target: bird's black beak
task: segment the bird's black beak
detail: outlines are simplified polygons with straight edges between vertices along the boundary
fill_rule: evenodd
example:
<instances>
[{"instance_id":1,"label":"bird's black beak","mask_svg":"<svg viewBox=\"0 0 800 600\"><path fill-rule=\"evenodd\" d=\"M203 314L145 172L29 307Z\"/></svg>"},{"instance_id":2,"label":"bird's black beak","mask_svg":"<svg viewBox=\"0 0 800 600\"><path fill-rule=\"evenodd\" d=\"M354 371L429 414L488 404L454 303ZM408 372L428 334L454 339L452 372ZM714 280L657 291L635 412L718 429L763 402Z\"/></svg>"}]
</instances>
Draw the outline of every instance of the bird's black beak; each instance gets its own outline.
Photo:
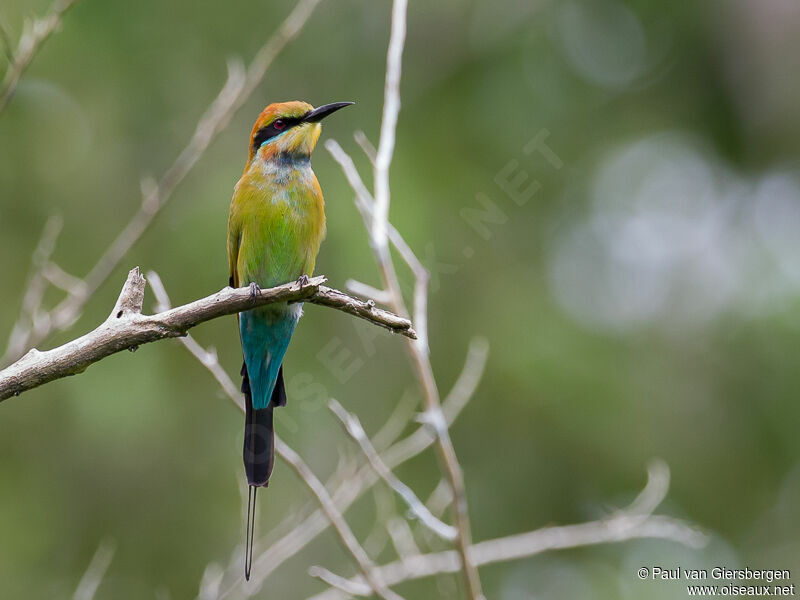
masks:
<instances>
[{"instance_id":1,"label":"bird's black beak","mask_svg":"<svg viewBox=\"0 0 800 600\"><path fill-rule=\"evenodd\" d=\"M355 104L352 102L335 102L337 103L326 104L315 109L306 114L302 119L303 122L310 122L312 123L321 121L324 118L344 107Z\"/></svg>"}]
</instances>

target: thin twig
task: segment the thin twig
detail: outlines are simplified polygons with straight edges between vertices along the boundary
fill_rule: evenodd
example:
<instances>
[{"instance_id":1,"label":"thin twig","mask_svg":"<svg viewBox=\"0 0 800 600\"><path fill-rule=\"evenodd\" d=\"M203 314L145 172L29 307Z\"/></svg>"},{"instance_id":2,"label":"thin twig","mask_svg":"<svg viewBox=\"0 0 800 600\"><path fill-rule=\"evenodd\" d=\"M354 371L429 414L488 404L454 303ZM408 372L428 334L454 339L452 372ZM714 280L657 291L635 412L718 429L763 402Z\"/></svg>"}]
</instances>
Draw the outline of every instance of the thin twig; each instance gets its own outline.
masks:
<instances>
[{"instance_id":1,"label":"thin twig","mask_svg":"<svg viewBox=\"0 0 800 600\"><path fill-rule=\"evenodd\" d=\"M462 558L466 585L473 600L483 599L477 572L468 557L471 535L462 472L446 427L441 427L443 421L438 391L429 358L427 335L427 291L429 275L400 235L391 225L387 224L388 237L415 274L414 309L415 318L420 320L421 326L417 324L418 340L409 346L416 373L424 394L429 422L440 425L434 428L438 439L437 447L451 485L454 490L454 502L457 526L459 530L458 545ZM351 159L334 140L329 140L325 146L341 166L356 193L356 203L365 221L369 223L369 215L377 212L372 208L377 205L377 201L373 202ZM409 314L405 304L388 250L384 252L373 239L373 247L385 287L391 298L388 305L397 313L403 315ZM378 174L376 166L376 190Z\"/></svg>"},{"instance_id":2,"label":"thin twig","mask_svg":"<svg viewBox=\"0 0 800 600\"><path fill-rule=\"evenodd\" d=\"M53 251L59 234L63 226L63 218L58 215L52 215L46 222L43 232L31 259L32 266L26 290L23 295L20 312L9 337L6 354L0 361L0 365L4 364L7 356L15 356L24 351L29 332L46 321L40 317L41 304L47 287L47 281L45 271Z\"/></svg>"},{"instance_id":3,"label":"thin twig","mask_svg":"<svg viewBox=\"0 0 800 600\"><path fill-rule=\"evenodd\" d=\"M370 203L370 196L351 160L333 140L325 145L343 167L346 175L356 193L356 203L365 221L384 287L392 298L388 305L396 313L403 316L409 315L389 249L391 226L389 222L390 191L389 182L389 170L394 152L396 128L400 107L400 95L399 86L402 68L402 58L406 29L407 0L393 0L392 21L387 60L384 101L380 138L374 163L374 201ZM408 247L406 253L399 251L415 275L414 314L419 334L418 339L407 346L422 390L426 408L426 419L436 433L436 449L453 492L453 504L455 523L458 533L456 544L460 557L467 594L471 600L484 600L478 571L470 556L471 544L471 530L463 472L455 451L441 406L439 394L429 355L427 332L427 295L429 275Z\"/></svg>"},{"instance_id":4,"label":"thin twig","mask_svg":"<svg viewBox=\"0 0 800 600\"><path fill-rule=\"evenodd\" d=\"M370 592L374 592L386 600L397 600L402 599L399 595L389 589L382 580L375 572L375 567L371 560L358 542L342 514L338 509L325 487L313 473L297 453L286 445L276 435L275 442L275 447L282 457L298 475L316 497L322 510L335 529L347 549L356 561L363 573L364 578L369 585Z\"/></svg>"},{"instance_id":5,"label":"thin twig","mask_svg":"<svg viewBox=\"0 0 800 600\"><path fill-rule=\"evenodd\" d=\"M470 342L465 363L459 376L451 390L446 397L444 403L444 412L449 422L452 411L460 411L467 402L472 398L483 375L488 357L489 349L488 339L481 337L475 337Z\"/></svg>"},{"instance_id":6,"label":"thin twig","mask_svg":"<svg viewBox=\"0 0 800 600\"><path fill-rule=\"evenodd\" d=\"M22 342L13 349L9 348L0 364L7 364L19 358L25 350L39 344L55 331L63 331L72 325L80 315L86 302L117 268L128 252L148 228L155 217L171 199L173 192L194 167L217 136L224 130L238 110L259 86L268 68L285 46L297 36L321 0L301 0L258 52L246 70L238 59L229 61L227 79L222 89L198 122L193 136L158 182L143 181L141 206L137 212L101 256L84 279L85 287L82 294L70 294L52 309L45 320L46 326L22 332Z\"/></svg>"},{"instance_id":7,"label":"thin twig","mask_svg":"<svg viewBox=\"0 0 800 600\"><path fill-rule=\"evenodd\" d=\"M470 345L463 370L452 390L446 398L442 408L447 425L451 425L472 397L471 391L475 391L473 387L469 389L465 382L479 377L483 372L487 355L488 346L481 346L481 342L474 340ZM382 454L384 460L391 469L417 455L420 448L427 448L437 438L428 426L422 426L407 437L394 444Z\"/></svg>"},{"instance_id":8,"label":"thin twig","mask_svg":"<svg viewBox=\"0 0 800 600\"><path fill-rule=\"evenodd\" d=\"M319 286L318 292L307 299L308 302L333 308L380 325L393 332L398 333L410 339L416 339L417 334L408 318L402 317L376 307L374 301L370 300L365 301L354 298L340 291L324 286Z\"/></svg>"},{"instance_id":9,"label":"thin twig","mask_svg":"<svg viewBox=\"0 0 800 600\"><path fill-rule=\"evenodd\" d=\"M377 246L388 251L387 224L389 220L390 189L389 182L389 170L394 152L396 128L401 104L399 87L402 69L402 56L405 45L407 0L393 0L390 37L387 55L383 113L381 123L380 138L374 162L375 182L375 211L371 232Z\"/></svg>"},{"instance_id":10,"label":"thin twig","mask_svg":"<svg viewBox=\"0 0 800 600\"><path fill-rule=\"evenodd\" d=\"M309 576L319 579L330 586L337 589L350 596L355 595L359 595L363 596L364 585L359 582L353 583L348 579L334 573L323 567L315 565L309 568L308 572Z\"/></svg>"},{"instance_id":11,"label":"thin twig","mask_svg":"<svg viewBox=\"0 0 800 600\"><path fill-rule=\"evenodd\" d=\"M405 519L395 516L387 520L386 527L398 555L401 559L407 557L418 555L420 551L414 539L409 523Z\"/></svg>"},{"instance_id":12,"label":"thin twig","mask_svg":"<svg viewBox=\"0 0 800 600\"><path fill-rule=\"evenodd\" d=\"M414 411L418 403L418 396L410 390L406 390L394 407L392 412L383 425L375 434L372 438L371 442L374 448L379 452L384 451L400 437L407 424L411 422Z\"/></svg>"},{"instance_id":13,"label":"thin twig","mask_svg":"<svg viewBox=\"0 0 800 600\"><path fill-rule=\"evenodd\" d=\"M240 410L244 411L244 401L239 389L233 382L219 362L217 354L213 349L205 349L189 334L178 339L212 375L220 386L225 394ZM155 309L157 313L163 312L172 308L171 301L160 277L156 272L151 271L146 275L157 302Z\"/></svg>"},{"instance_id":14,"label":"thin twig","mask_svg":"<svg viewBox=\"0 0 800 600\"><path fill-rule=\"evenodd\" d=\"M415 323L422 323L417 325L418 337L420 349L425 353L429 353L427 334L427 288L429 281L429 273L398 230L389 222L387 226L387 234L389 240L412 271L415 277L414 296L414 317ZM355 203L368 230L373 220L375 203L371 194L364 183L352 159L333 138L325 142L326 148L342 169L350 185L356 193ZM398 294L402 301L399 285L395 290L381 290L380 296L382 303L389 305ZM375 252L375 244L371 245Z\"/></svg>"},{"instance_id":15,"label":"thin twig","mask_svg":"<svg viewBox=\"0 0 800 600\"><path fill-rule=\"evenodd\" d=\"M387 521L396 514L396 507L394 493L390 488L383 486L376 486L372 488L373 501L375 505L374 522L371 530L364 539L363 545L369 554L375 556L379 556L383 551L389 541L389 534L386 527Z\"/></svg>"},{"instance_id":16,"label":"thin twig","mask_svg":"<svg viewBox=\"0 0 800 600\"><path fill-rule=\"evenodd\" d=\"M339 418L348 434L358 443L371 466L386 483L405 501L410 511L425 525L432 531L445 540L454 541L458 533L456 529L435 517L407 485L400 480L382 460L370 442L358 418L344 409L344 407L334 399L329 399L329 408Z\"/></svg>"},{"instance_id":17,"label":"thin twig","mask_svg":"<svg viewBox=\"0 0 800 600\"><path fill-rule=\"evenodd\" d=\"M10 64L14 62L13 46L10 33L6 22L4 16L0 13L0 45L2 45L2 51L8 62Z\"/></svg>"},{"instance_id":18,"label":"thin twig","mask_svg":"<svg viewBox=\"0 0 800 600\"><path fill-rule=\"evenodd\" d=\"M659 539L673 541L694 548L704 547L708 537L690 525L677 519L659 516L652 516L643 521L636 519L632 521L623 517L560 527L552 527L477 543L471 548L475 563L479 566L531 557L549 551L641 539ZM445 573L456 573L462 569L460 558L455 550L425 554L409 557L378 567L377 571L388 585L392 585ZM343 595L337 590L332 589L313 596L308 600L344 600L350 596ZM369 589L360 578L351 578L347 584L349 589L364 596L369 594Z\"/></svg>"},{"instance_id":19,"label":"thin twig","mask_svg":"<svg viewBox=\"0 0 800 600\"><path fill-rule=\"evenodd\" d=\"M115 550L115 544L108 540L101 542L97 550L93 556L87 569L80 581L73 596L73 600L92 600L98 588L101 583L112 560Z\"/></svg>"},{"instance_id":20,"label":"thin twig","mask_svg":"<svg viewBox=\"0 0 800 600\"><path fill-rule=\"evenodd\" d=\"M49 262L44 267L42 271L43 277L53 286L71 295L78 296L86 294L86 284L83 280L72 275L63 270L63 269L53 262Z\"/></svg>"},{"instance_id":21,"label":"thin twig","mask_svg":"<svg viewBox=\"0 0 800 600\"><path fill-rule=\"evenodd\" d=\"M215 563L210 563L204 571L199 588L197 600L218 600L220 589L225 571L221 566Z\"/></svg>"},{"instance_id":22,"label":"thin twig","mask_svg":"<svg viewBox=\"0 0 800 600\"><path fill-rule=\"evenodd\" d=\"M635 502L627 508L600 520L574 525L545 528L477 543L472 546L471 553L477 566L526 558L548 551L646 538L666 539L694 548L704 547L708 540L707 534L678 519L641 512L644 505L655 510L662 500L669 481L668 470L663 469L663 462L650 468L648 484ZM459 554L453 550L406 557L378 568L379 572L389 586L439 574L458 572L462 567ZM347 587L350 595L368 595L369 589L360 577L354 577L339 583L341 588ZM337 589L330 589L314 596L308 600L343 600L349 596L344 595ZM645 503L641 501L643 497L647 499Z\"/></svg>"},{"instance_id":23,"label":"thin twig","mask_svg":"<svg viewBox=\"0 0 800 600\"><path fill-rule=\"evenodd\" d=\"M446 509L452 502L452 492L449 485L445 479L440 479L440 481L431 493L425 503L433 514L437 516L443 514Z\"/></svg>"},{"instance_id":24,"label":"thin twig","mask_svg":"<svg viewBox=\"0 0 800 600\"><path fill-rule=\"evenodd\" d=\"M43 17L25 25L24 30L18 42L16 50L10 51L10 42L3 27L3 42L9 57L10 63L0 87L0 114L6 108L13 95L22 76L44 43L58 28L65 12L75 4L78 0L55 0L47 14Z\"/></svg>"},{"instance_id":25,"label":"thin twig","mask_svg":"<svg viewBox=\"0 0 800 600\"><path fill-rule=\"evenodd\" d=\"M353 135L354 139L370 161L374 168L377 155L377 151L364 132L360 130L356 130Z\"/></svg>"},{"instance_id":26,"label":"thin twig","mask_svg":"<svg viewBox=\"0 0 800 600\"><path fill-rule=\"evenodd\" d=\"M114 309L106 320L92 332L52 350L44 351L32 350L15 363L0 372L0 401L56 379L82 372L90 365L112 354L157 340L185 335L187 330L205 321L271 303L304 301L337 309L407 336L414 336L410 321L376 308L373 303L362 301L322 285L326 278L321 276L254 292L249 288L225 288L217 293L182 306L149 316L141 314L146 282L137 268L131 270Z\"/></svg>"},{"instance_id":27,"label":"thin twig","mask_svg":"<svg viewBox=\"0 0 800 600\"><path fill-rule=\"evenodd\" d=\"M440 518L452 503L452 494L450 486L446 479L442 477L425 502L425 504L433 515ZM418 526L419 535L430 545L434 540L434 536L429 530L421 525Z\"/></svg>"},{"instance_id":28,"label":"thin twig","mask_svg":"<svg viewBox=\"0 0 800 600\"><path fill-rule=\"evenodd\" d=\"M348 279L345 284L345 288L349 291L358 295L373 299L378 304L387 305L391 300L391 295L385 290L380 290L370 285L353 279Z\"/></svg>"}]
</instances>

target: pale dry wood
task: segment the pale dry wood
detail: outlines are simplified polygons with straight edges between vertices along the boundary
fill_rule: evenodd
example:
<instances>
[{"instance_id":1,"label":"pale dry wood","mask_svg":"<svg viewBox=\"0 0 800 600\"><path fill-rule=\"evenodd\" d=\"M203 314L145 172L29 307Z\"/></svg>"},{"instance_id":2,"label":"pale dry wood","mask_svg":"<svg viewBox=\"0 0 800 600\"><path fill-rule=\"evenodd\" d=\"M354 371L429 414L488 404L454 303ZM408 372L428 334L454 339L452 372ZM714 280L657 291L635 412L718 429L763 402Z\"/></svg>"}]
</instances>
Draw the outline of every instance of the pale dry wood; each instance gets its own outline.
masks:
<instances>
[{"instance_id":1,"label":"pale dry wood","mask_svg":"<svg viewBox=\"0 0 800 600\"><path fill-rule=\"evenodd\" d=\"M696 528L678 519L652 514L664 499L669 486L669 470L662 461L655 461L649 468L647 485L630 506L603 519L580 524L546 528L476 543L471 547L471 554L477 566L526 558L548 551L647 538L670 540L694 548L704 547L709 537ZM459 552L447 551L409 556L377 568L387 586L444 573L456 573L462 569ZM336 578L337 586L313 596L308 600L343 600L350 597L368 595L370 591L361 578L343 578L331 572L329 579ZM343 594L341 589L348 589L348 594Z\"/></svg>"},{"instance_id":2,"label":"pale dry wood","mask_svg":"<svg viewBox=\"0 0 800 600\"><path fill-rule=\"evenodd\" d=\"M310 577L317 578L333 588L335 588L344 593L347 597L355 595L363 595L364 586L359 582L352 582L348 579L334 573L323 567L315 565L309 568L308 573Z\"/></svg>"},{"instance_id":3,"label":"pale dry wood","mask_svg":"<svg viewBox=\"0 0 800 600\"><path fill-rule=\"evenodd\" d=\"M6 364L8 357L13 356L17 357L24 352L27 340L33 331L37 331L43 328L49 328L49 317L41 311L41 307L47 287L48 279L46 273L47 267L59 234L63 226L63 219L57 215L52 215L47 221L40 239L31 257L32 269L23 295L19 314L9 336L7 349L4 355L0 360L0 366Z\"/></svg>"},{"instance_id":4,"label":"pale dry wood","mask_svg":"<svg viewBox=\"0 0 800 600\"><path fill-rule=\"evenodd\" d=\"M326 278L321 276L268 289L258 290L255 294L248 288L225 288L216 293L185 305L152 315L142 315L142 306L146 281L137 268L131 270L114 309L106 320L93 331L54 349L45 351L32 350L16 362L0 372L0 401L54 380L82 372L90 365L112 354L125 350L135 350L141 344L184 335L188 329L209 320L275 302L308 302L334 308L406 336L414 337L415 333L408 320L375 307L373 302L360 300L322 285Z\"/></svg>"},{"instance_id":5,"label":"pale dry wood","mask_svg":"<svg viewBox=\"0 0 800 600\"><path fill-rule=\"evenodd\" d=\"M401 481L386 464L372 445L358 418L347 410L334 399L330 399L329 408L339 418L348 434L358 443L369 463L378 475L405 501L409 509L423 524L440 537L449 541L455 540L458 533L455 528L443 522L432 514L416 495L411 488Z\"/></svg>"},{"instance_id":6,"label":"pale dry wood","mask_svg":"<svg viewBox=\"0 0 800 600\"><path fill-rule=\"evenodd\" d=\"M427 288L429 281L429 273L399 231L389 222L387 226L388 239L414 274L414 320L418 334L417 344L426 355L429 351L427 333ZM375 213L375 202L371 193L364 183L352 159L333 138L325 142L326 148L342 169L355 194L355 203L369 232ZM375 301L390 306L399 294L403 310L405 308L399 286L392 283L392 289L379 290L361 282L350 280L347 286L353 293L359 287L366 292L370 290L366 295L373 297ZM392 282L393 267L381 267L382 274L386 273L384 280ZM384 258L379 258L379 267L385 259L391 259L388 255Z\"/></svg>"},{"instance_id":7,"label":"pale dry wood","mask_svg":"<svg viewBox=\"0 0 800 600\"><path fill-rule=\"evenodd\" d=\"M45 42L60 26L64 13L75 4L78 0L55 0L47 14L43 17L26 24L15 50L11 50L8 35L3 28L3 37L10 63L0 87L0 114L5 109L13 96L21 77Z\"/></svg>"},{"instance_id":8,"label":"pale dry wood","mask_svg":"<svg viewBox=\"0 0 800 600\"><path fill-rule=\"evenodd\" d=\"M357 540L342 514L338 509L324 485L313 473L296 452L289 447L276 437L275 442L276 449L282 457L304 482L317 499L323 512L334 528L347 549L358 564L363 574L363 578L369 587L368 595L374 593L387 600L402 600L401 596L389 588L377 572L374 564Z\"/></svg>"},{"instance_id":9,"label":"pale dry wood","mask_svg":"<svg viewBox=\"0 0 800 600\"><path fill-rule=\"evenodd\" d=\"M377 154L377 150L362 130L356 130L353 135L354 139L370 161L373 166L375 165Z\"/></svg>"},{"instance_id":10,"label":"pale dry wood","mask_svg":"<svg viewBox=\"0 0 800 600\"><path fill-rule=\"evenodd\" d=\"M394 153L397 123L400 109L400 82L402 70L402 58L406 34L407 0L393 0L390 37L387 53L383 111L379 141L374 161L368 146L366 152L373 164L374 192L371 197L351 160L332 139L325 145L342 166L356 194L356 204L364 220L385 290L389 297L388 306L397 314L407 317L411 314L407 308L389 247L390 239L413 272L415 280L413 313L419 334L417 339L407 345L422 392L426 408L426 421L432 426L436 436L436 449L453 494L454 523L458 531L456 546L460 555L465 589L470 600L485 600L477 568L470 556L472 536L463 471L458 460L442 410L439 392L430 359L427 329L427 309L429 274L399 234L395 232L389 220L390 196L389 171Z\"/></svg>"},{"instance_id":11,"label":"pale dry wood","mask_svg":"<svg viewBox=\"0 0 800 600\"><path fill-rule=\"evenodd\" d=\"M224 569L216 563L210 563L204 571L199 588L197 600L217 600L219 597L220 589L225 573Z\"/></svg>"},{"instance_id":12,"label":"pale dry wood","mask_svg":"<svg viewBox=\"0 0 800 600\"><path fill-rule=\"evenodd\" d=\"M403 558L420 554L420 550L416 543L409 523L405 519L395 516L386 521L386 526L398 556L402 559Z\"/></svg>"},{"instance_id":13,"label":"pale dry wood","mask_svg":"<svg viewBox=\"0 0 800 600\"><path fill-rule=\"evenodd\" d=\"M73 596L73 600L93 600L98 589L113 558L115 550L115 544L109 540L104 540L99 546L79 583Z\"/></svg>"}]
</instances>

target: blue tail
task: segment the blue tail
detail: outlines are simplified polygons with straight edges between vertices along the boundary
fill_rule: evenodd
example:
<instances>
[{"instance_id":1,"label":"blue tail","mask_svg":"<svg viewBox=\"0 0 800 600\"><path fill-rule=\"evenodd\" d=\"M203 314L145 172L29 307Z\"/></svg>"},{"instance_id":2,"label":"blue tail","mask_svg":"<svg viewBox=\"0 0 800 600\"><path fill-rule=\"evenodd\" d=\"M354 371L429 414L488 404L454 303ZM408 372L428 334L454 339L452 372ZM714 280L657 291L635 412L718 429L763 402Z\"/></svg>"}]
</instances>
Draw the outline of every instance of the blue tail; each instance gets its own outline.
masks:
<instances>
[{"instance_id":1,"label":"blue tail","mask_svg":"<svg viewBox=\"0 0 800 600\"><path fill-rule=\"evenodd\" d=\"M295 306L279 311L251 311L240 313L239 318L240 333L245 363L249 380L253 410L261 410L267 408L277 380L279 371L299 317L299 310Z\"/></svg>"}]
</instances>

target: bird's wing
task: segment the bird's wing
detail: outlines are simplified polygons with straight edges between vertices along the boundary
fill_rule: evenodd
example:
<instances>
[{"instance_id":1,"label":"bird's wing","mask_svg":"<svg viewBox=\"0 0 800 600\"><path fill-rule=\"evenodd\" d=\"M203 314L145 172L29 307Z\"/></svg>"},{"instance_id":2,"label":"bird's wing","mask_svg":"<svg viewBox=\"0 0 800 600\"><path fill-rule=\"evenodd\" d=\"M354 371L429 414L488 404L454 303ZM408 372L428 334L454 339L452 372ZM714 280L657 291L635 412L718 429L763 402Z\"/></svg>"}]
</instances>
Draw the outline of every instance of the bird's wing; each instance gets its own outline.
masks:
<instances>
[{"instance_id":1,"label":"bird's wing","mask_svg":"<svg viewBox=\"0 0 800 600\"><path fill-rule=\"evenodd\" d=\"M230 208L228 224L227 249L229 264L229 285L232 287L239 287L239 275L237 269L237 265L241 239L241 232L242 226L240 202L237 201L238 189L234 194Z\"/></svg>"}]
</instances>

